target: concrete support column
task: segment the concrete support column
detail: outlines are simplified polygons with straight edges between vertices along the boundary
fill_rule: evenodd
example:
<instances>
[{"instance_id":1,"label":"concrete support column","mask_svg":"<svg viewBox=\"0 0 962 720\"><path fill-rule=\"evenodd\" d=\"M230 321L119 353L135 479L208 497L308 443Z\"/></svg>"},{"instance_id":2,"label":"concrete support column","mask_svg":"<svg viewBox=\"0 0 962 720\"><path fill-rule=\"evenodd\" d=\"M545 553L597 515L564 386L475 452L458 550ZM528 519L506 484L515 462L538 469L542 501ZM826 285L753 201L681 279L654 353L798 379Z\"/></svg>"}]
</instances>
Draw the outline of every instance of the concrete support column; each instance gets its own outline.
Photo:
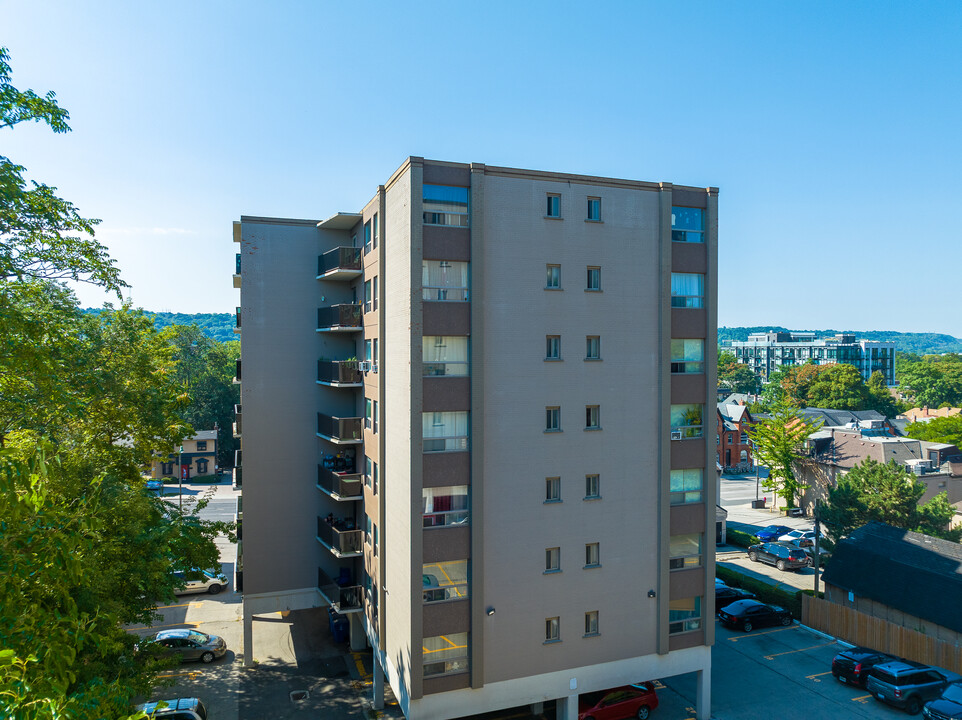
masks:
<instances>
[{"instance_id":1,"label":"concrete support column","mask_svg":"<svg viewBox=\"0 0 962 720\"><path fill-rule=\"evenodd\" d=\"M543 714L544 710L544 702L538 702L536 703L531 703L529 706L529 710L531 714L536 716Z\"/></svg>"},{"instance_id":2,"label":"concrete support column","mask_svg":"<svg viewBox=\"0 0 962 720\"><path fill-rule=\"evenodd\" d=\"M556 700L556 720L577 720L578 716L578 694L576 691L574 694Z\"/></svg>"},{"instance_id":3,"label":"concrete support column","mask_svg":"<svg viewBox=\"0 0 962 720\"><path fill-rule=\"evenodd\" d=\"M374 659L373 676L373 709L380 710L384 708L384 684L385 676L378 651L373 652Z\"/></svg>"},{"instance_id":4,"label":"concrete support column","mask_svg":"<svg viewBox=\"0 0 962 720\"><path fill-rule=\"evenodd\" d=\"M253 641L252 616L245 607L243 615L243 660L244 667L253 667Z\"/></svg>"},{"instance_id":5,"label":"concrete support column","mask_svg":"<svg viewBox=\"0 0 962 720\"><path fill-rule=\"evenodd\" d=\"M353 651L364 651L368 646L368 640L361 617L361 613L353 613L347 616L350 618L349 625L349 635L350 649Z\"/></svg>"},{"instance_id":6,"label":"concrete support column","mask_svg":"<svg viewBox=\"0 0 962 720\"><path fill-rule=\"evenodd\" d=\"M710 720L711 714L711 675L710 670L700 670L696 672L696 716L698 720Z\"/></svg>"}]
</instances>

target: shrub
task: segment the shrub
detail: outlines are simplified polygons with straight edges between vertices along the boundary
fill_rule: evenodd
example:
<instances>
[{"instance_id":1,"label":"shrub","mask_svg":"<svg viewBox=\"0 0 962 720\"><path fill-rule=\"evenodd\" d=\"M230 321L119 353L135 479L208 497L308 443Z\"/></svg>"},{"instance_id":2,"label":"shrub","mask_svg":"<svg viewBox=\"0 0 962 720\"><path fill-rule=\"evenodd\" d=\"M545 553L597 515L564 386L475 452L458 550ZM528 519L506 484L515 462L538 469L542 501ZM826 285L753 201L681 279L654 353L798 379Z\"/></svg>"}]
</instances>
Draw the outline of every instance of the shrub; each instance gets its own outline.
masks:
<instances>
[{"instance_id":1,"label":"shrub","mask_svg":"<svg viewBox=\"0 0 962 720\"><path fill-rule=\"evenodd\" d=\"M728 529L726 533L726 539L727 543L747 548L751 545L756 544L760 542L758 538L748 533L734 529Z\"/></svg>"},{"instance_id":2,"label":"shrub","mask_svg":"<svg viewBox=\"0 0 962 720\"><path fill-rule=\"evenodd\" d=\"M754 593L760 602L777 605L786 609L797 619L801 619L801 591L789 591L749 576L727 567L716 565L716 576L732 587L738 587Z\"/></svg>"}]
</instances>

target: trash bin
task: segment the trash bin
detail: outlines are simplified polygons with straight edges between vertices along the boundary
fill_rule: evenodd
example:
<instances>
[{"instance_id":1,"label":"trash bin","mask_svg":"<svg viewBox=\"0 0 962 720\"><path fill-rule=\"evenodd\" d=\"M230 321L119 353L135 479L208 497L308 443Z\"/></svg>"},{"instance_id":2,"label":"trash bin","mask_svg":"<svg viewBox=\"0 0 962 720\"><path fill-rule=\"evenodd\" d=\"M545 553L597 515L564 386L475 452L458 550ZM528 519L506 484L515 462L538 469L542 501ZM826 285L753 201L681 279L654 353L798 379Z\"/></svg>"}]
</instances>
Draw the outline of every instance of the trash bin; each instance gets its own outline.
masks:
<instances>
[{"instance_id":1,"label":"trash bin","mask_svg":"<svg viewBox=\"0 0 962 720\"><path fill-rule=\"evenodd\" d=\"M758 500L751 501L751 507L754 509L765 509L766 505L766 499L762 499Z\"/></svg>"},{"instance_id":2,"label":"trash bin","mask_svg":"<svg viewBox=\"0 0 962 720\"><path fill-rule=\"evenodd\" d=\"M333 639L335 643L346 643L349 637L349 622L347 617L338 615L332 621L331 626Z\"/></svg>"}]
</instances>

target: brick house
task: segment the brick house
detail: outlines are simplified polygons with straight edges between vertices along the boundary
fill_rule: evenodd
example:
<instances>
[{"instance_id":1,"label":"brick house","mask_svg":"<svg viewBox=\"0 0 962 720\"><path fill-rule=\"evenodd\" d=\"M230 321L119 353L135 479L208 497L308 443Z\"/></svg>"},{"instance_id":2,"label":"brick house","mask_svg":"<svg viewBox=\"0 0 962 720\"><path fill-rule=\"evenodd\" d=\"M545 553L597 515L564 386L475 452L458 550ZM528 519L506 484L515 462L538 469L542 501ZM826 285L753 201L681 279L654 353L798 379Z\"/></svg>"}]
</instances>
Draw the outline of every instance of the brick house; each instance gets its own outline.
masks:
<instances>
[{"instance_id":1,"label":"brick house","mask_svg":"<svg viewBox=\"0 0 962 720\"><path fill-rule=\"evenodd\" d=\"M748 433L748 429L755 421L744 404L723 402L717 404L717 462L723 468L738 466L748 470L753 467L752 449Z\"/></svg>"}]
</instances>

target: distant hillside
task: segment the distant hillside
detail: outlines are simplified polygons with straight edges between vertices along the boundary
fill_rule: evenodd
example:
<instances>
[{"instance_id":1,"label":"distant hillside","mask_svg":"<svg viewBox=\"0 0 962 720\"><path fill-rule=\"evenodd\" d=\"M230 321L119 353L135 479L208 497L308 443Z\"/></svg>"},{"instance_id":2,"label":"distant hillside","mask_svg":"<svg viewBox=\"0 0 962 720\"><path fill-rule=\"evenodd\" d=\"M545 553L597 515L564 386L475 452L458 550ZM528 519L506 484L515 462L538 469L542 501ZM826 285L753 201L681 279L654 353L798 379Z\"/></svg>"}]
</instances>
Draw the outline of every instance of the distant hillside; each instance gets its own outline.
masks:
<instances>
[{"instance_id":1,"label":"distant hillside","mask_svg":"<svg viewBox=\"0 0 962 720\"><path fill-rule=\"evenodd\" d=\"M233 332L236 320L234 315L230 313L198 313L194 314L159 312L151 312L145 310L145 314L153 316L156 328L161 329L169 325L196 325L208 336L220 342L238 340L241 338ZM100 313L100 308L87 308L82 311L89 313Z\"/></svg>"},{"instance_id":2,"label":"distant hillside","mask_svg":"<svg viewBox=\"0 0 962 720\"><path fill-rule=\"evenodd\" d=\"M950 352L962 352L962 340L946 334L928 333L905 333L890 331L829 330L808 330L804 332L815 332L817 338L824 338L833 336L840 332L854 333L857 339L884 341L895 341L897 351L923 354L940 354ZM718 341L721 348L730 347L732 340L745 341L750 333L761 332L790 332L788 328L777 326L757 326L755 327L723 327L718 329Z\"/></svg>"}]
</instances>

